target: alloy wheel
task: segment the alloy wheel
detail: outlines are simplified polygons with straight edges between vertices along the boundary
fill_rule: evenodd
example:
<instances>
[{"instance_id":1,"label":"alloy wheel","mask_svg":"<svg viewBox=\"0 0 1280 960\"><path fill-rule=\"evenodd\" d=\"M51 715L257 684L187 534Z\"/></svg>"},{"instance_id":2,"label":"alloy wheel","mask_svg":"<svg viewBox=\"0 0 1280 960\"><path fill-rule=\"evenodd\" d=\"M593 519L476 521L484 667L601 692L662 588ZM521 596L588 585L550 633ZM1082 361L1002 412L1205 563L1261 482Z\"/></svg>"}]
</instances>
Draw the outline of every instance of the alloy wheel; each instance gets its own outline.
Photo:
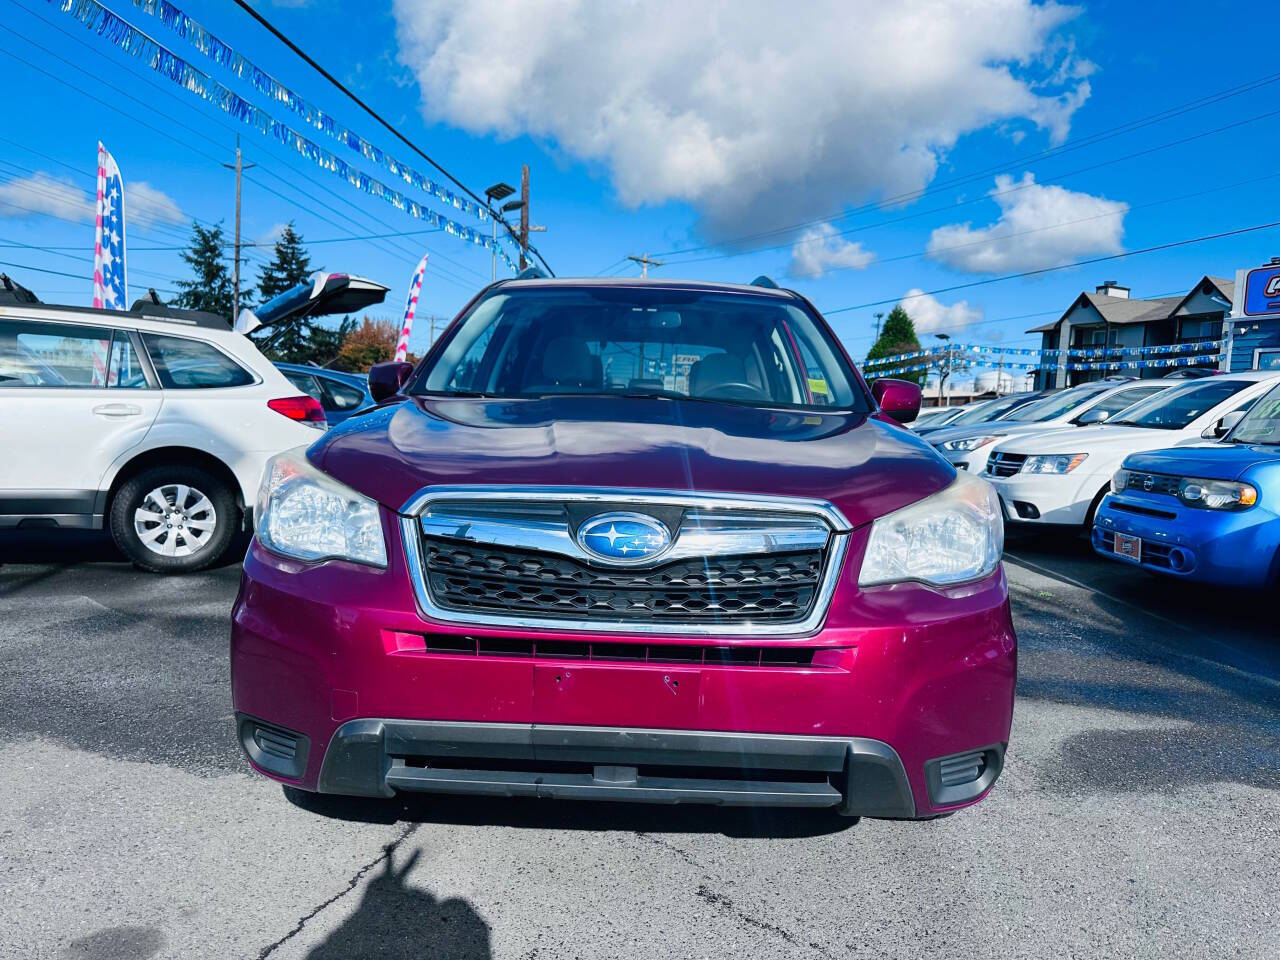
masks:
<instances>
[{"instance_id":1,"label":"alloy wheel","mask_svg":"<svg viewBox=\"0 0 1280 960\"><path fill-rule=\"evenodd\" d=\"M164 557L187 557L201 549L213 535L217 525L217 513L211 500L197 488L182 484L166 484L150 490L134 513L134 529L140 541L149 550Z\"/></svg>"}]
</instances>

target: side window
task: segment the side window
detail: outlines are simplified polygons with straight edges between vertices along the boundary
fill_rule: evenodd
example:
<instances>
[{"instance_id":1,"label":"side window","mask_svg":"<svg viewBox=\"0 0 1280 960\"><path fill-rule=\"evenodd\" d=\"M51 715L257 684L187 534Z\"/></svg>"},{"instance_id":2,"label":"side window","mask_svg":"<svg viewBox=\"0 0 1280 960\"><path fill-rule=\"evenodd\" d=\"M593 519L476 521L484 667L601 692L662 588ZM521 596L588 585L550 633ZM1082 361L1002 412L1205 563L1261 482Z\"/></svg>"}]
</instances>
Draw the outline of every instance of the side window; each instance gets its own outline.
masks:
<instances>
[{"instance_id":1,"label":"side window","mask_svg":"<svg viewBox=\"0 0 1280 960\"><path fill-rule=\"evenodd\" d=\"M296 388L320 402L324 405L323 393L315 378L309 375L291 371L281 371L284 375Z\"/></svg>"},{"instance_id":2,"label":"side window","mask_svg":"<svg viewBox=\"0 0 1280 960\"><path fill-rule=\"evenodd\" d=\"M253 375L209 343L185 338L146 333L143 338L162 386L167 389L223 388L247 385L254 382Z\"/></svg>"},{"instance_id":3,"label":"side window","mask_svg":"<svg viewBox=\"0 0 1280 960\"><path fill-rule=\"evenodd\" d=\"M324 404L327 408L339 411L347 411L357 409L364 401L365 397L362 391L349 385L340 383L334 380L321 378L325 392L328 394L329 402Z\"/></svg>"},{"instance_id":4,"label":"side window","mask_svg":"<svg viewBox=\"0 0 1280 960\"><path fill-rule=\"evenodd\" d=\"M108 387L122 389L149 389L144 370L129 335L126 331L116 330L112 344L108 376Z\"/></svg>"},{"instance_id":5,"label":"side window","mask_svg":"<svg viewBox=\"0 0 1280 960\"><path fill-rule=\"evenodd\" d=\"M112 334L111 329L67 324L24 321L0 320L0 386L59 387L103 387L107 386L109 357Z\"/></svg>"},{"instance_id":6,"label":"side window","mask_svg":"<svg viewBox=\"0 0 1280 960\"><path fill-rule=\"evenodd\" d=\"M806 369L807 385L814 404L819 405L831 405L834 401L822 365L814 355L808 344L800 338L796 338L796 342Z\"/></svg>"}]
</instances>

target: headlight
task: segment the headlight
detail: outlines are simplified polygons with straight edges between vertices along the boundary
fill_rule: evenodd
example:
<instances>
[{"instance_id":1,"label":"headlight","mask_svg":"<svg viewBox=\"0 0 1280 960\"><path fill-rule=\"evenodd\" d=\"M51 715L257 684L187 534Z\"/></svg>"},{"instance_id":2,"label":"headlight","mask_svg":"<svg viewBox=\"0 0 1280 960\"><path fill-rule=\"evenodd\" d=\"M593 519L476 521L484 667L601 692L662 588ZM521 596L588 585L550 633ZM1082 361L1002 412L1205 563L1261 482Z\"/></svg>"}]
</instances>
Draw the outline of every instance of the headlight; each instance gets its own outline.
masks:
<instances>
[{"instance_id":1,"label":"headlight","mask_svg":"<svg viewBox=\"0 0 1280 960\"><path fill-rule=\"evenodd\" d=\"M1245 509L1256 504L1258 496L1256 488L1245 483L1191 478L1184 478L1179 483L1178 498L1187 506L1221 510Z\"/></svg>"},{"instance_id":2,"label":"headlight","mask_svg":"<svg viewBox=\"0 0 1280 960\"><path fill-rule=\"evenodd\" d=\"M378 507L375 501L358 493L312 466L301 448L283 453L268 461L257 499L256 534L261 543L275 552L302 560L341 559L382 567L386 567L386 553Z\"/></svg>"},{"instance_id":3,"label":"headlight","mask_svg":"<svg viewBox=\"0 0 1280 960\"><path fill-rule=\"evenodd\" d=\"M980 448L1003 438L1003 435L986 435L947 441L940 444L940 449L951 452L969 452Z\"/></svg>"},{"instance_id":4,"label":"headlight","mask_svg":"<svg viewBox=\"0 0 1280 960\"><path fill-rule=\"evenodd\" d=\"M1116 471L1112 479L1111 490L1114 494L1125 490L1127 486L1130 473L1128 470L1121 469Z\"/></svg>"},{"instance_id":5,"label":"headlight","mask_svg":"<svg viewBox=\"0 0 1280 960\"><path fill-rule=\"evenodd\" d=\"M1004 536L1003 519L998 497L986 480L961 473L949 487L923 500L874 521L858 578L859 586L914 580L940 586L980 579L992 573L1000 561Z\"/></svg>"},{"instance_id":6,"label":"headlight","mask_svg":"<svg viewBox=\"0 0 1280 960\"><path fill-rule=\"evenodd\" d=\"M1021 472L1025 474L1065 474L1070 472L1086 459L1088 455L1083 453L1077 454L1039 455L1028 457L1022 467Z\"/></svg>"}]
</instances>

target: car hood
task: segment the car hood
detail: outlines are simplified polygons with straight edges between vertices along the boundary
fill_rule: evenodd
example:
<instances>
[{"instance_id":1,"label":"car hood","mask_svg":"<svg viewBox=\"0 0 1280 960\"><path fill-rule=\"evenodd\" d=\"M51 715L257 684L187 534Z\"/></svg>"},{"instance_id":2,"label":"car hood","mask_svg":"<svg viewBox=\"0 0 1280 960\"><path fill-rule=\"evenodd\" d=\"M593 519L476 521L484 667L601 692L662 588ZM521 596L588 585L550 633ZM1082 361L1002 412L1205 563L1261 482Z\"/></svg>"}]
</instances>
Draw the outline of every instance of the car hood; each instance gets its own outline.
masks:
<instances>
[{"instance_id":1,"label":"car hood","mask_svg":"<svg viewBox=\"0 0 1280 960\"><path fill-rule=\"evenodd\" d=\"M1029 455L1089 452L1106 450L1145 449L1174 445L1188 436L1187 432L1105 424L1035 434L1002 441L995 449Z\"/></svg>"},{"instance_id":2,"label":"car hood","mask_svg":"<svg viewBox=\"0 0 1280 960\"><path fill-rule=\"evenodd\" d=\"M702 402L596 397L495 400L416 397L351 419L328 433L307 453L313 462L330 475L395 511L424 487L434 485L553 485L636 488L818 498L834 503L855 527L949 486L956 474L924 441L900 427L863 414L799 413Z\"/></svg>"},{"instance_id":3,"label":"car hood","mask_svg":"<svg viewBox=\"0 0 1280 960\"><path fill-rule=\"evenodd\" d=\"M1262 463L1280 461L1280 447L1261 445L1218 443L1206 443L1166 449L1153 450L1128 456L1124 463L1125 468L1143 472L1222 480L1235 480L1250 468Z\"/></svg>"},{"instance_id":4,"label":"car hood","mask_svg":"<svg viewBox=\"0 0 1280 960\"><path fill-rule=\"evenodd\" d=\"M1076 429L1072 424L1059 422L1035 423L1012 421L995 421L984 424L979 424L927 434L928 442L936 446L947 441L986 436L994 436L1009 437Z\"/></svg>"}]
</instances>

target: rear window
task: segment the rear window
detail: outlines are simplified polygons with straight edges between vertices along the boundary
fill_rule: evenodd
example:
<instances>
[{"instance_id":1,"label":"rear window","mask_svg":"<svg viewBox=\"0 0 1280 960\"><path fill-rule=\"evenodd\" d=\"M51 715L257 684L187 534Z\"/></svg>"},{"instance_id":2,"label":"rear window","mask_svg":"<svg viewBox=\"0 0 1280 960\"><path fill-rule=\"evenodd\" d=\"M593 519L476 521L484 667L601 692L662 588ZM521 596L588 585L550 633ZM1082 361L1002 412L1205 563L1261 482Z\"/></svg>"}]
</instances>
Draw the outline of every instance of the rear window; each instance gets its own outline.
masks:
<instances>
[{"instance_id":1,"label":"rear window","mask_svg":"<svg viewBox=\"0 0 1280 960\"><path fill-rule=\"evenodd\" d=\"M185 338L146 333L143 337L162 387L169 389L200 389L244 386L254 382L254 376L211 344Z\"/></svg>"},{"instance_id":2,"label":"rear window","mask_svg":"<svg viewBox=\"0 0 1280 960\"><path fill-rule=\"evenodd\" d=\"M794 302L764 297L662 288L604 287L498 290L475 305L413 389L417 393L515 398L532 398L557 395L657 397L706 400L739 405L815 409L832 408L868 410L866 399L822 324Z\"/></svg>"},{"instance_id":3,"label":"rear window","mask_svg":"<svg viewBox=\"0 0 1280 960\"><path fill-rule=\"evenodd\" d=\"M1175 430L1184 428L1197 418L1246 388L1252 386L1256 381L1215 378L1207 378L1184 386L1172 388L1131 407L1120 417L1110 422L1147 428Z\"/></svg>"}]
</instances>

